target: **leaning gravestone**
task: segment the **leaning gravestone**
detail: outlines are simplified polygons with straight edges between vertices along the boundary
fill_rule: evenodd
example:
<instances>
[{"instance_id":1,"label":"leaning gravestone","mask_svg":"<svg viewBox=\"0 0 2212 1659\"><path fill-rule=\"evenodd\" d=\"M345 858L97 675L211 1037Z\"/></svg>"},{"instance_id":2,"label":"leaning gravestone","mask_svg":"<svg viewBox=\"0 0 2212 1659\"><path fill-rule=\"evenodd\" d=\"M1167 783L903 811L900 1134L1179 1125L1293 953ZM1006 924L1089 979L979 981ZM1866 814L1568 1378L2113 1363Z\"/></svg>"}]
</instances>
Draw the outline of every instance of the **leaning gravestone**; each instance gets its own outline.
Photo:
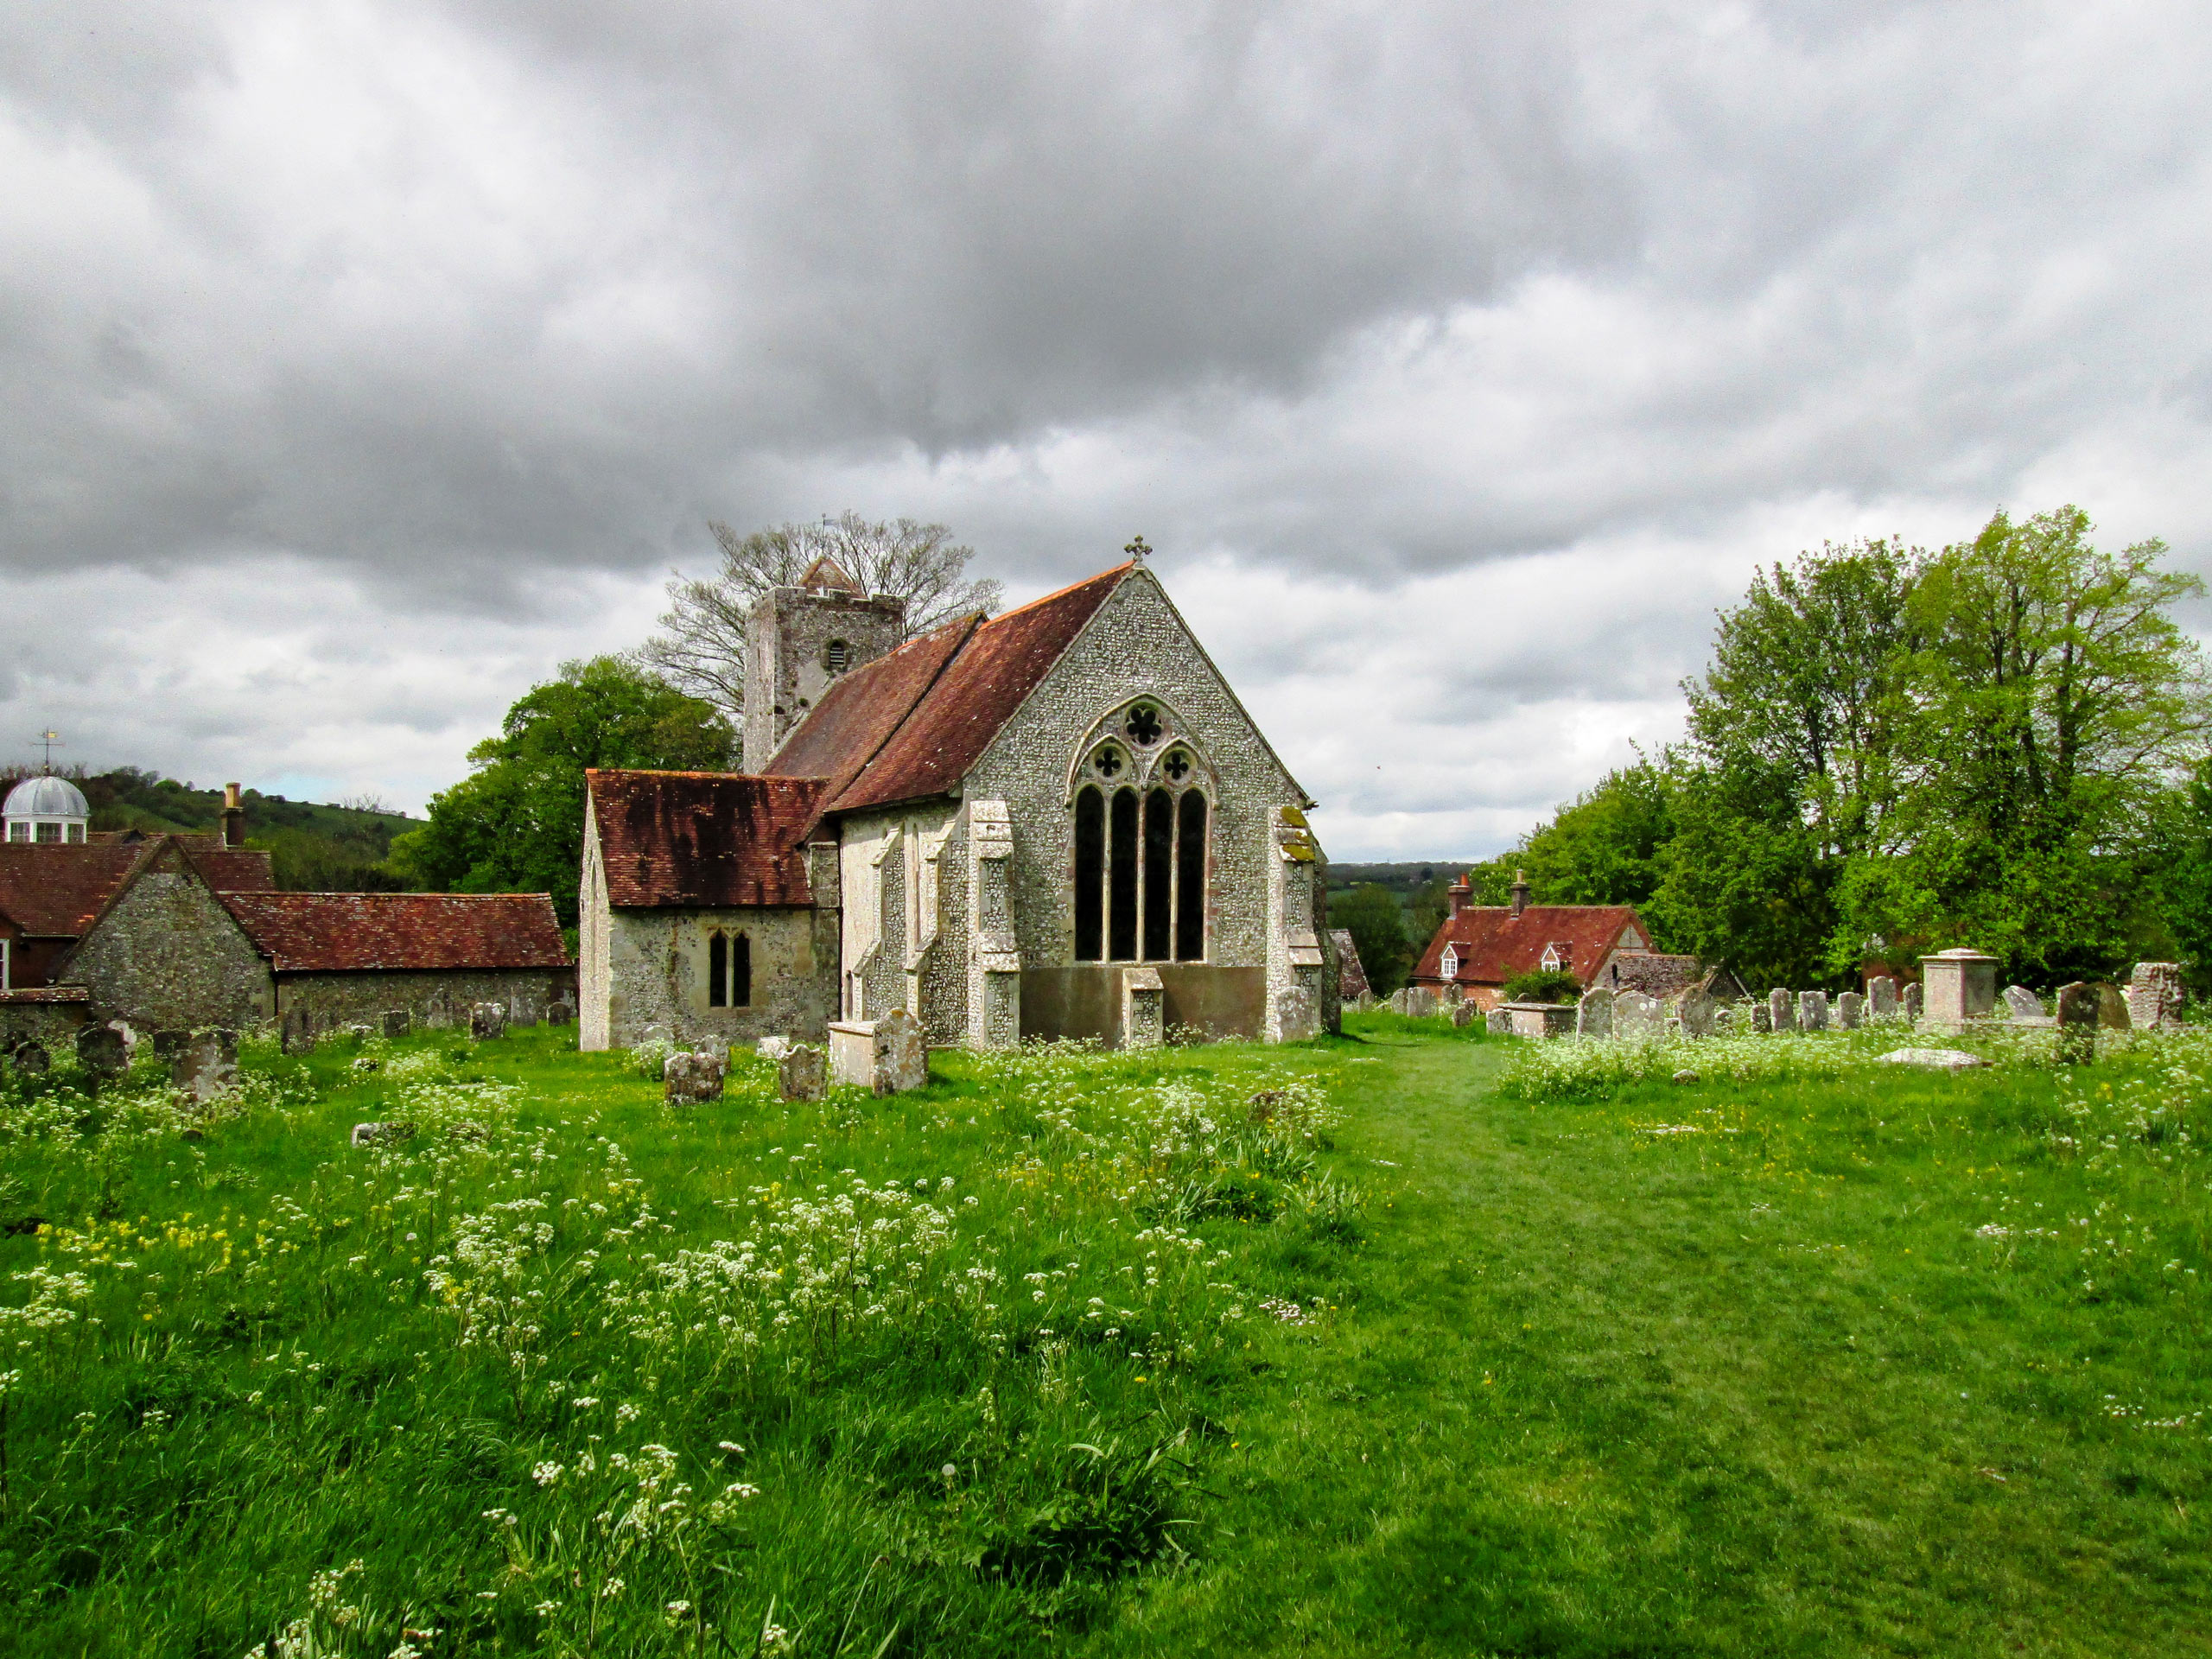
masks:
<instances>
[{"instance_id":1,"label":"leaning gravestone","mask_svg":"<svg viewBox=\"0 0 2212 1659\"><path fill-rule=\"evenodd\" d=\"M1840 995L1835 1004L1836 1026L1841 1030L1856 1030L1862 1027L1865 999L1862 994L1855 991L1847 991Z\"/></svg>"},{"instance_id":2,"label":"leaning gravestone","mask_svg":"<svg viewBox=\"0 0 2212 1659\"><path fill-rule=\"evenodd\" d=\"M1656 1037L1662 1033L1666 1020L1665 1006L1658 999L1641 992L1631 990L1617 994L1614 1000L1613 1020L1615 1035L1627 1039Z\"/></svg>"},{"instance_id":3,"label":"leaning gravestone","mask_svg":"<svg viewBox=\"0 0 2212 1659\"><path fill-rule=\"evenodd\" d=\"M1722 1008L1713 999L1697 989L1692 988L1682 996L1678 1013L1679 1025L1683 1037L1694 1039L1708 1037L1715 1033Z\"/></svg>"},{"instance_id":4,"label":"leaning gravestone","mask_svg":"<svg viewBox=\"0 0 2212 1659\"><path fill-rule=\"evenodd\" d=\"M1754 1033L1769 1033L1773 1030L1771 1004L1766 1001L1755 1001L1750 1005L1751 1028Z\"/></svg>"},{"instance_id":5,"label":"leaning gravestone","mask_svg":"<svg viewBox=\"0 0 2212 1659\"><path fill-rule=\"evenodd\" d=\"M222 1028L191 1032L172 1062L172 1082L176 1087L203 1103L238 1084L237 1033Z\"/></svg>"},{"instance_id":6,"label":"leaning gravestone","mask_svg":"<svg viewBox=\"0 0 2212 1659\"><path fill-rule=\"evenodd\" d=\"M690 1105L723 1097L725 1064L712 1053L681 1052L670 1056L664 1067L664 1098L670 1106Z\"/></svg>"},{"instance_id":7,"label":"leaning gravestone","mask_svg":"<svg viewBox=\"0 0 2212 1659\"><path fill-rule=\"evenodd\" d=\"M382 1034L390 1040L406 1037L411 1029L411 1016L409 1009L387 1010L381 1015Z\"/></svg>"},{"instance_id":8,"label":"leaning gravestone","mask_svg":"<svg viewBox=\"0 0 2212 1659\"><path fill-rule=\"evenodd\" d=\"M1790 1031L1796 1028L1795 1006L1791 995L1786 988L1775 988L1768 994L1771 1029L1777 1033Z\"/></svg>"},{"instance_id":9,"label":"leaning gravestone","mask_svg":"<svg viewBox=\"0 0 2212 1659\"><path fill-rule=\"evenodd\" d=\"M1826 1030L1828 1026L1828 1005L1826 993L1819 990L1808 990L1799 994L1797 1000L1797 1013L1800 1027L1808 1032Z\"/></svg>"},{"instance_id":10,"label":"leaning gravestone","mask_svg":"<svg viewBox=\"0 0 2212 1659\"><path fill-rule=\"evenodd\" d=\"M1490 1009L1485 1016L1485 1029L1488 1035L1510 1035L1512 1031L1511 1015L1510 1012L1503 1007Z\"/></svg>"},{"instance_id":11,"label":"leaning gravestone","mask_svg":"<svg viewBox=\"0 0 2212 1659\"><path fill-rule=\"evenodd\" d=\"M2060 1065L2085 1065L2094 1062L2100 1007L2097 986L2078 982L2060 988L2056 1001L2058 1033L2057 1058Z\"/></svg>"},{"instance_id":12,"label":"leaning gravestone","mask_svg":"<svg viewBox=\"0 0 2212 1659\"><path fill-rule=\"evenodd\" d=\"M9 1053L10 1061L16 1069L28 1074L43 1074L50 1069L50 1057L45 1046L35 1039L26 1039L15 1045Z\"/></svg>"},{"instance_id":13,"label":"leaning gravestone","mask_svg":"<svg viewBox=\"0 0 2212 1659\"><path fill-rule=\"evenodd\" d=\"M494 1039L504 1036L507 1022L505 1007L499 1002L483 1001L473 1005L470 1014L470 1030L472 1038L477 1040Z\"/></svg>"},{"instance_id":14,"label":"leaning gravestone","mask_svg":"<svg viewBox=\"0 0 2212 1659\"><path fill-rule=\"evenodd\" d=\"M882 1096L925 1088L928 1083L926 1040L918 1019L905 1008L894 1008L874 1022L874 1093Z\"/></svg>"},{"instance_id":15,"label":"leaning gravestone","mask_svg":"<svg viewBox=\"0 0 2212 1659\"><path fill-rule=\"evenodd\" d=\"M1583 994L1579 1002L1576 1020L1576 1036L1585 1038L1606 1038L1614 1034L1615 992L1605 987L1594 987Z\"/></svg>"},{"instance_id":16,"label":"leaning gravestone","mask_svg":"<svg viewBox=\"0 0 2212 1659\"><path fill-rule=\"evenodd\" d=\"M2125 995L2119 988L2107 982L2100 982L2094 987L2099 1001L2099 1023L2105 1029L2126 1031L2130 1029L2129 1007Z\"/></svg>"},{"instance_id":17,"label":"leaning gravestone","mask_svg":"<svg viewBox=\"0 0 2212 1659\"><path fill-rule=\"evenodd\" d=\"M79 1061L94 1083L124 1075L129 1067L129 1053L122 1032L111 1024L84 1027L78 1033L74 1043Z\"/></svg>"},{"instance_id":18,"label":"leaning gravestone","mask_svg":"<svg viewBox=\"0 0 2212 1659\"><path fill-rule=\"evenodd\" d=\"M2001 996L2012 1020L2041 1020L2047 1016L2041 998L2024 988L2016 984L2006 988Z\"/></svg>"},{"instance_id":19,"label":"leaning gravestone","mask_svg":"<svg viewBox=\"0 0 2212 1659\"><path fill-rule=\"evenodd\" d=\"M1904 987L1902 995L1902 1011L1907 1020L1916 1023L1920 1020L1923 1006L1923 994L1922 985L1917 982L1911 982Z\"/></svg>"},{"instance_id":20,"label":"leaning gravestone","mask_svg":"<svg viewBox=\"0 0 2212 1659\"><path fill-rule=\"evenodd\" d=\"M1878 1020L1893 1017L1898 1011L1898 988L1895 978L1886 976L1878 976L1869 981L1867 984L1866 1013L1869 1018Z\"/></svg>"},{"instance_id":21,"label":"leaning gravestone","mask_svg":"<svg viewBox=\"0 0 2212 1659\"><path fill-rule=\"evenodd\" d=\"M823 1100L826 1095L827 1067L825 1050L817 1046L800 1044L789 1046L778 1059L780 1096L786 1101Z\"/></svg>"},{"instance_id":22,"label":"leaning gravestone","mask_svg":"<svg viewBox=\"0 0 2212 1659\"><path fill-rule=\"evenodd\" d=\"M779 1062L791 1051L794 1046L793 1039L781 1035L773 1035L758 1039L754 1051L763 1059Z\"/></svg>"}]
</instances>

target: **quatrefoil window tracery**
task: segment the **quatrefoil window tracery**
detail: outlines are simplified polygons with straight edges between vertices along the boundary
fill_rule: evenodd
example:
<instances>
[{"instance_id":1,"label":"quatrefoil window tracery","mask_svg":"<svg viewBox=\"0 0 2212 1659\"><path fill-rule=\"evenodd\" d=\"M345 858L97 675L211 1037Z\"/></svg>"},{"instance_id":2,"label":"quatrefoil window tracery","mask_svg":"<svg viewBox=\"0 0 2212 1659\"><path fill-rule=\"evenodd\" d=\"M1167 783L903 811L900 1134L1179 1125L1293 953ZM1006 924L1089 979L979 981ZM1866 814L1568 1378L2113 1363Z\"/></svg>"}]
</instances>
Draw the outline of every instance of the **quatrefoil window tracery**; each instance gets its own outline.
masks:
<instances>
[{"instance_id":1,"label":"quatrefoil window tracery","mask_svg":"<svg viewBox=\"0 0 2212 1659\"><path fill-rule=\"evenodd\" d=\"M1164 730L1159 709L1149 703L1140 702L1131 708L1124 721L1124 731L1131 741L1141 747L1149 747L1162 737Z\"/></svg>"},{"instance_id":2,"label":"quatrefoil window tracery","mask_svg":"<svg viewBox=\"0 0 2212 1659\"><path fill-rule=\"evenodd\" d=\"M1111 779L1119 775L1124 768L1125 760L1118 747L1111 744L1100 746L1094 754L1092 760L1093 768L1102 778Z\"/></svg>"}]
</instances>

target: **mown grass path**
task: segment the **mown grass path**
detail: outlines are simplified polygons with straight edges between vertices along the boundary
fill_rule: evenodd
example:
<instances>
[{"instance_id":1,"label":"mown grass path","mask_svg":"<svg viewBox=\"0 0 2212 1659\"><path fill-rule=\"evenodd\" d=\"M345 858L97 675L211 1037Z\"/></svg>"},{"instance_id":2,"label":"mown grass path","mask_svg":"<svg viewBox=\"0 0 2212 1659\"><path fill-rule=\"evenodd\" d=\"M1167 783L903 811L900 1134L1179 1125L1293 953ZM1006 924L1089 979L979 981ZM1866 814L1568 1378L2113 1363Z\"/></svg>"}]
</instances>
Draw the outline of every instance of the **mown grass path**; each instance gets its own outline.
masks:
<instances>
[{"instance_id":1,"label":"mown grass path","mask_svg":"<svg viewBox=\"0 0 2212 1659\"><path fill-rule=\"evenodd\" d=\"M2212 1402L2202 1286L2180 1268L2107 1273L2124 1294L2082 1294L2075 1242L1991 1242L1975 1230L1997 1219L2061 1231L2072 1176L2037 1161L2032 1126L2048 1078L1917 1077L1783 1088L1646 1088L1601 1105L1529 1108L1495 1093L1503 1046L1376 1034L1333 1070L1350 1113L1342 1159L1376 1194L1370 1239L1324 1287L1334 1312L1255 1380L1230 1431L1237 1446L1210 1475L1203 1568L1135 1599L1092 1643L1099 1651L1511 1654L2157 1654L2212 1652L2207 1420L2188 1416ZM2176 1190L2194 1231L2145 1241L2144 1255L2205 1259L2203 1195ZM1670 1119L1699 1133L1648 1133Z\"/></svg>"}]
</instances>

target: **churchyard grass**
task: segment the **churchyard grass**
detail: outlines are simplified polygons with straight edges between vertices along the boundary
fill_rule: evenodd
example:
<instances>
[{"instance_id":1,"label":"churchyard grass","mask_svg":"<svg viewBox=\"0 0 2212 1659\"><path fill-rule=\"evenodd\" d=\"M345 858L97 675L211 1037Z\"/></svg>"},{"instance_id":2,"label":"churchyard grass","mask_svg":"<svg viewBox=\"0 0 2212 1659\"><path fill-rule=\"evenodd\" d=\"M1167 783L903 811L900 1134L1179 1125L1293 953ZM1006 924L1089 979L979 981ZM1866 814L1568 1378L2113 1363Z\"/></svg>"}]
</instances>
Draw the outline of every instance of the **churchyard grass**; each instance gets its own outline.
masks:
<instances>
[{"instance_id":1,"label":"churchyard grass","mask_svg":"<svg viewBox=\"0 0 2212 1659\"><path fill-rule=\"evenodd\" d=\"M564 1031L324 1048L303 1064L253 1053L237 1115L194 1123L143 1078L92 1108L10 1078L0 1139L0 1221L47 1224L0 1238L8 1302L1 1589L10 1642L30 1652L237 1654L274 1637L295 1653L497 1653L2153 1654L2212 1651L2207 1538L2211 1047L2192 1033L2063 1073L2022 1043L2005 1066L1950 1077L1859 1064L1855 1037L1788 1039L1845 1057L1707 1068L1694 1085L1649 1070L1531 1089L1554 1050L1371 1014L1338 1042L995 1058L940 1054L926 1094L784 1107L748 1068L732 1100L669 1114L627 1056L575 1056ZM416 1135L372 1151L343 1147L353 1122L407 1116Z\"/></svg>"}]
</instances>

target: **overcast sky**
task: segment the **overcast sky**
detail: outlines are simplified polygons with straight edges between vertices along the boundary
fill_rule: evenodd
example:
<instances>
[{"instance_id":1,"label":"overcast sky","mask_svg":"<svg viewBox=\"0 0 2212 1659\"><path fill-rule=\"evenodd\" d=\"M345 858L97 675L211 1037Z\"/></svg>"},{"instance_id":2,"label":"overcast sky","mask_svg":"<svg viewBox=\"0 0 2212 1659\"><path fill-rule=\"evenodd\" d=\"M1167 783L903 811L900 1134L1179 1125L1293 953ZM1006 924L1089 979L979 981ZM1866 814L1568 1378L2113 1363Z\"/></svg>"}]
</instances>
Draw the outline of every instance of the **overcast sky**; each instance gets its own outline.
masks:
<instances>
[{"instance_id":1,"label":"overcast sky","mask_svg":"<svg viewBox=\"0 0 2212 1659\"><path fill-rule=\"evenodd\" d=\"M710 563L709 518L746 527L846 509L950 522L1018 601L1115 563L1133 532L1308 791L1334 858L1484 855L1645 746L1674 737L1713 620L1761 562L1866 532L1940 544L1990 514L2080 502L2113 543L2163 535L2188 569L2212 571L2211 28L2191 4L1379 4L753 5L721 1L67 4L0 14L0 759L25 761L50 721L79 760L321 798L366 791L418 810L520 691L563 658L632 645L651 629L669 572Z\"/></svg>"}]
</instances>

